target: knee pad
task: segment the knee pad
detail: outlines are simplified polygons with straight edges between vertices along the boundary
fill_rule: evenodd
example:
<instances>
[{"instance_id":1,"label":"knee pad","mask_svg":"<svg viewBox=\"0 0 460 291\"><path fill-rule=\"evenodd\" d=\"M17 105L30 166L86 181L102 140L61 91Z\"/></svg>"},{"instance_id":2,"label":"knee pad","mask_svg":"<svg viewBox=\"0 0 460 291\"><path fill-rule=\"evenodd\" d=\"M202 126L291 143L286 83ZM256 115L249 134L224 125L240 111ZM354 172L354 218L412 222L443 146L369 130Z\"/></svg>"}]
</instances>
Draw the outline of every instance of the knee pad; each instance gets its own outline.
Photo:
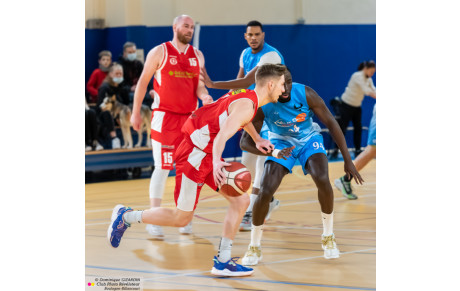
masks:
<instances>
[{"instance_id":1,"label":"knee pad","mask_svg":"<svg viewBox=\"0 0 460 291\"><path fill-rule=\"evenodd\" d=\"M256 164L254 180L253 184L253 188L259 188L260 190L260 185L263 172L264 172L264 164L266 160L267 156L258 156Z\"/></svg>"},{"instance_id":2,"label":"knee pad","mask_svg":"<svg viewBox=\"0 0 460 291\"><path fill-rule=\"evenodd\" d=\"M164 193L166 181L169 174L169 170L164 170L158 167L156 167L153 172L151 177L149 191L149 197L151 198L155 198L162 199Z\"/></svg>"},{"instance_id":3,"label":"knee pad","mask_svg":"<svg viewBox=\"0 0 460 291\"><path fill-rule=\"evenodd\" d=\"M243 151L242 156L241 163L248 169L251 174L252 179L253 181L256 174L256 165L258 156L254 154L247 152Z\"/></svg>"}]
</instances>

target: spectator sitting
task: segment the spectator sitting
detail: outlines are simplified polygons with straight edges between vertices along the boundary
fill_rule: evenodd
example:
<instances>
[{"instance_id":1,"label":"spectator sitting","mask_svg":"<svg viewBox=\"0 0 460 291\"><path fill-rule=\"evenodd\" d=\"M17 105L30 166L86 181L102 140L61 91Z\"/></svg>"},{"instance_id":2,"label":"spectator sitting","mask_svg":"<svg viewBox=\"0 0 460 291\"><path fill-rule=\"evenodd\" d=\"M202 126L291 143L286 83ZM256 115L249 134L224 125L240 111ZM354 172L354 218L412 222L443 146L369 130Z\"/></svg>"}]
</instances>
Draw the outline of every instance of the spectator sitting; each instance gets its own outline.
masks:
<instances>
[{"instance_id":1,"label":"spectator sitting","mask_svg":"<svg viewBox=\"0 0 460 291\"><path fill-rule=\"evenodd\" d=\"M98 96L97 103L98 111L100 110L99 106L103 101L106 96L110 97L116 94L116 99L120 102L126 105L129 105L129 99L128 92L123 88L121 84L124 80L123 73L123 67L118 63L114 62L109 68L109 71L105 79L101 85L98 90Z\"/></svg>"},{"instance_id":2,"label":"spectator sitting","mask_svg":"<svg viewBox=\"0 0 460 291\"><path fill-rule=\"evenodd\" d=\"M101 110L100 105L103 101L105 97L110 97L114 95L116 96L117 101L127 105L129 104L129 98L127 93L120 85L123 81L123 69L121 65L117 63L112 63L106 78L100 87L98 92L97 109L99 113L99 120L101 124L101 137L105 140L111 139L112 147L113 149L120 148L120 141L116 135L115 127L115 123L113 117L110 112Z\"/></svg>"},{"instance_id":3,"label":"spectator sitting","mask_svg":"<svg viewBox=\"0 0 460 291\"><path fill-rule=\"evenodd\" d=\"M124 77L124 81L122 85L127 92L129 92L129 96L131 101L133 98L135 89L138 81L143 69L143 63L137 59L136 44L132 42L126 42L123 46L123 55L119 57L119 62L123 67Z\"/></svg>"},{"instance_id":4,"label":"spectator sitting","mask_svg":"<svg viewBox=\"0 0 460 291\"><path fill-rule=\"evenodd\" d=\"M86 87L90 97L89 102L92 103L96 103L98 95L98 90L102 83L106 77L110 66L112 62L112 55L110 51L104 50L99 53L99 68L95 69L92 73L89 79Z\"/></svg>"},{"instance_id":5,"label":"spectator sitting","mask_svg":"<svg viewBox=\"0 0 460 291\"><path fill-rule=\"evenodd\" d=\"M92 109L90 109L85 98L85 151L90 151L94 150L98 151L104 149L100 143L98 141L98 124L96 111Z\"/></svg>"}]
</instances>

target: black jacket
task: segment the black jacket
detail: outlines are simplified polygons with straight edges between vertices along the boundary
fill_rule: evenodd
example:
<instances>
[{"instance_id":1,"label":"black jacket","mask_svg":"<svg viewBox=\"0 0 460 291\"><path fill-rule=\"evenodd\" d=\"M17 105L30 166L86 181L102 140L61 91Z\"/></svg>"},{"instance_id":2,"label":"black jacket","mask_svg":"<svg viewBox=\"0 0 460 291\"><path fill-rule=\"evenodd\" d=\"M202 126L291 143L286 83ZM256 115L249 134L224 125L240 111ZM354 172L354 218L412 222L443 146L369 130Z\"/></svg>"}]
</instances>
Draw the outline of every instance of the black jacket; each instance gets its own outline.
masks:
<instances>
[{"instance_id":1,"label":"black jacket","mask_svg":"<svg viewBox=\"0 0 460 291\"><path fill-rule=\"evenodd\" d=\"M120 102L126 105L129 105L129 93L122 87L120 85L116 87L109 84L108 82L104 81L101 85L98 90L98 94L97 107L98 112L100 112L100 108L99 106L103 101L106 96L110 97L114 95L116 95L116 99Z\"/></svg>"}]
</instances>

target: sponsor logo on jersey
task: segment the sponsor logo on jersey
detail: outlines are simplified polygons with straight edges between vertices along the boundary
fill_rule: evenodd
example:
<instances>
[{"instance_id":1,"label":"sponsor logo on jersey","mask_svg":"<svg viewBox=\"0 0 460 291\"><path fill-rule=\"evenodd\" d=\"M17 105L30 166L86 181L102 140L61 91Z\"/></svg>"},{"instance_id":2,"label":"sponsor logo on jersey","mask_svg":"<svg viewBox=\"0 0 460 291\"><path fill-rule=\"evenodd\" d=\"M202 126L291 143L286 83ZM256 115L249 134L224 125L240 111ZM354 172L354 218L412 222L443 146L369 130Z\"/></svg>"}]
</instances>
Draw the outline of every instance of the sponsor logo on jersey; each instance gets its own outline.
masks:
<instances>
[{"instance_id":1,"label":"sponsor logo on jersey","mask_svg":"<svg viewBox=\"0 0 460 291\"><path fill-rule=\"evenodd\" d=\"M198 76L198 74L193 72L179 71L169 71L168 74L177 78L184 78L188 79L193 78L197 76Z\"/></svg>"},{"instance_id":2,"label":"sponsor logo on jersey","mask_svg":"<svg viewBox=\"0 0 460 291\"><path fill-rule=\"evenodd\" d=\"M237 89L239 90L235 90L231 92L231 95L237 95L235 94L245 93L247 92L246 89Z\"/></svg>"},{"instance_id":3,"label":"sponsor logo on jersey","mask_svg":"<svg viewBox=\"0 0 460 291\"><path fill-rule=\"evenodd\" d=\"M296 107L298 106L294 105L294 109L296 110L300 110L300 109L303 105L304 104L300 103L300 106Z\"/></svg>"},{"instance_id":4,"label":"sponsor logo on jersey","mask_svg":"<svg viewBox=\"0 0 460 291\"><path fill-rule=\"evenodd\" d=\"M306 115L306 113L300 113L300 114L296 116L295 120L297 121L295 122L301 122L305 121Z\"/></svg>"},{"instance_id":5,"label":"sponsor logo on jersey","mask_svg":"<svg viewBox=\"0 0 460 291\"><path fill-rule=\"evenodd\" d=\"M291 122L285 122L285 121L281 119L277 119L279 120L275 121L275 125L276 125L280 127L290 127L294 124Z\"/></svg>"},{"instance_id":6,"label":"sponsor logo on jersey","mask_svg":"<svg viewBox=\"0 0 460 291\"><path fill-rule=\"evenodd\" d=\"M286 121L282 119L279 119L274 122L275 124L276 125L280 127L291 127L294 125L295 127L295 123L300 122L302 122L306 120L306 113L300 113L300 114L296 116L296 117L289 121ZM272 114L276 115L278 113L276 112ZM294 131L297 132L299 131Z\"/></svg>"},{"instance_id":7,"label":"sponsor logo on jersey","mask_svg":"<svg viewBox=\"0 0 460 291\"><path fill-rule=\"evenodd\" d=\"M294 128L293 129L289 129L290 132L298 133L300 130L300 128L295 125L294 124Z\"/></svg>"}]
</instances>

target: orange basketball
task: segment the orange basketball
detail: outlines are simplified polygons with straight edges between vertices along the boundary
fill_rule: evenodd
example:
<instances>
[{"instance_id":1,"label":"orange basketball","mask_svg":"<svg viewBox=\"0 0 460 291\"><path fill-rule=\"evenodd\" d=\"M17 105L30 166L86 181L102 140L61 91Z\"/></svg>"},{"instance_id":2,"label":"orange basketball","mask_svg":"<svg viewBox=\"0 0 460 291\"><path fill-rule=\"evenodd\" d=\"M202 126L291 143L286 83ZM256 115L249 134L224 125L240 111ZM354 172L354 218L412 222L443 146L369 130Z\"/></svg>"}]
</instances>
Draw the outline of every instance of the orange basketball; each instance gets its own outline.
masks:
<instances>
[{"instance_id":1,"label":"orange basketball","mask_svg":"<svg viewBox=\"0 0 460 291\"><path fill-rule=\"evenodd\" d=\"M251 184L251 175L247 168L242 164L238 162L230 162L231 166L227 166L222 169L226 177L226 182L220 189L220 191L230 196L238 196L244 194L249 188Z\"/></svg>"}]
</instances>

